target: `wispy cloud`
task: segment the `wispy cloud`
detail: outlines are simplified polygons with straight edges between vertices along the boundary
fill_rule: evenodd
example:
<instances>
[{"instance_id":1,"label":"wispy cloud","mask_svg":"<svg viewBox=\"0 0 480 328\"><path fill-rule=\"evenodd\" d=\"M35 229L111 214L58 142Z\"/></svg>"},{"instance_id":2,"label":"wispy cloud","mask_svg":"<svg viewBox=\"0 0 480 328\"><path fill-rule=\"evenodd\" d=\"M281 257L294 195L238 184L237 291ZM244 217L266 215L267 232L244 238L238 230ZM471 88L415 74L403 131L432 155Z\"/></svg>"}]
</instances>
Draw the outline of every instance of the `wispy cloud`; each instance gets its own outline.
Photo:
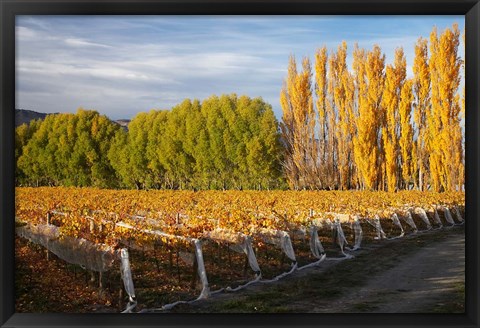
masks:
<instances>
[{"instance_id":1,"label":"wispy cloud","mask_svg":"<svg viewBox=\"0 0 480 328\"><path fill-rule=\"evenodd\" d=\"M29 28L22 26L16 26L15 31L16 35L16 39L19 40L25 41L30 40L36 37L37 33L36 35L35 31Z\"/></svg>"},{"instance_id":2,"label":"wispy cloud","mask_svg":"<svg viewBox=\"0 0 480 328\"><path fill-rule=\"evenodd\" d=\"M111 47L107 45L94 42L91 42L83 39L71 38L67 38L65 41L66 44L70 46L79 47L94 47L107 48L111 48Z\"/></svg>"}]
</instances>

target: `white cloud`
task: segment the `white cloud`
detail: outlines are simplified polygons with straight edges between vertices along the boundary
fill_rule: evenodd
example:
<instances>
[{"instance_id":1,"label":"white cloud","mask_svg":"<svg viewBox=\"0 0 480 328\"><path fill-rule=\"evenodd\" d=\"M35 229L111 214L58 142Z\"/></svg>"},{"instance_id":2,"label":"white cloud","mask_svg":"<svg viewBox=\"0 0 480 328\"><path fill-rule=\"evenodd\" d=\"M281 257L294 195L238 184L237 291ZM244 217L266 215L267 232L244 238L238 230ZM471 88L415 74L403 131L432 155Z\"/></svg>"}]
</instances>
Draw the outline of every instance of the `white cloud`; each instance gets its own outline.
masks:
<instances>
[{"instance_id":1,"label":"white cloud","mask_svg":"<svg viewBox=\"0 0 480 328\"><path fill-rule=\"evenodd\" d=\"M23 26L16 26L15 31L17 41L18 39L27 40L34 39L37 35L34 30L31 29Z\"/></svg>"},{"instance_id":2,"label":"white cloud","mask_svg":"<svg viewBox=\"0 0 480 328\"><path fill-rule=\"evenodd\" d=\"M94 42L91 42L86 40L74 38L67 38L65 41L66 44L70 46L77 47L94 47L107 48L111 48L111 46Z\"/></svg>"}]
</instances>

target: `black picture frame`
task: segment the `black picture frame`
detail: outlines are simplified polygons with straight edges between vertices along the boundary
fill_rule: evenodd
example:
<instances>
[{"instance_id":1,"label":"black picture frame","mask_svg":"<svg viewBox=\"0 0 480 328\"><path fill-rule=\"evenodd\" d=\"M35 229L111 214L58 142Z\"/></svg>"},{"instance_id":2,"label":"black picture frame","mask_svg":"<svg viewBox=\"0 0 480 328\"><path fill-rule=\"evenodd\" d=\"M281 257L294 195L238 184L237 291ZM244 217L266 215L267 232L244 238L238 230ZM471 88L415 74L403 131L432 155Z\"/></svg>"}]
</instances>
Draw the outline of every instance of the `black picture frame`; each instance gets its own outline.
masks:
<instances>
[{"instance_id":1,"label":"black picture frame","mask_svg":"<svg viewBox=\"0 0 480 328\"><path fill-rule=\"evenodd\" d=\"M1 126L0 135L0 208L1 212L0 229L0 255L1 259L0 274L0 327L123 327L127 326L138 327L242 326L259 327L269 326L338 327L383 326L431 327L479 327L479 249L478 238L480 234L478 222L479 178L480 159L479 150L480 130L479 107L480 99L479 68L480 24L480 5L478 0L366 0L301 0L297 1L283 0L278 1L260 0L146 0L140 1L126 0L108 1L54 0L50 1L36 0L0 0L1 44L0 60L1 64L0 95L1 102L0 121ZM466 299L465 314L270 314L204 314L200 315L190 314L38 314L14 313L14 179L15 165L14 161L15 55L15 15L85 15L94 14L137 15L160 14L258 15L273 14L282 15L359 14L382 15L389 14L412 15L435 15L456 14L465 15L466 37L466 121L465 125L466 147L466 287Z\"/></svg>"}]
</instances>

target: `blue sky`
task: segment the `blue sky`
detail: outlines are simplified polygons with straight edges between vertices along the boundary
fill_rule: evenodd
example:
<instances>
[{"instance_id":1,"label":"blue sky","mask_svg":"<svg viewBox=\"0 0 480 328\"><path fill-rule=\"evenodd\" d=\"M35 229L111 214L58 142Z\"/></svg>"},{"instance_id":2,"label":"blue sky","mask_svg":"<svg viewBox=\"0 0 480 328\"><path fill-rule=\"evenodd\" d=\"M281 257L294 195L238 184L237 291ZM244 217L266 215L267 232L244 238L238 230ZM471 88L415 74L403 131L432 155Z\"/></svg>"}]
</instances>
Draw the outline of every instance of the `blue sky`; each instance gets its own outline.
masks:
<instances>
[{"instance_id":1,"label":"blue sky","mask_svg":"<svg viewBox=\"0 0 480 328\"><path fill-rule=\"evenodd\" d=\"M153 109L169 109L186 98L201 100L213 94L234 93L255 97L259 96L272 105L277 116L281 117L279 95L287 70L289 55L294 54L300 64L302 56L307 56L313 61L315 50L325 45L330 51L335 50L343 40L347 41L349 53L348 60L351 68L351 52L356 41L363 48L370 49L377 43L386 55L387 64L391 62L396 47L403 46L406 55L409 75L411 75L415 42L421 35L427 39L434 25L441 31L457 22L462 32L464 28L464 16L40 16L16 16L16 107L48 113L59 112L76 112L77 108L95 109L113 119L132 118L136 113ZM462 44L459 51L462 58L464 53Z\"/></svg>"}]
</instances>

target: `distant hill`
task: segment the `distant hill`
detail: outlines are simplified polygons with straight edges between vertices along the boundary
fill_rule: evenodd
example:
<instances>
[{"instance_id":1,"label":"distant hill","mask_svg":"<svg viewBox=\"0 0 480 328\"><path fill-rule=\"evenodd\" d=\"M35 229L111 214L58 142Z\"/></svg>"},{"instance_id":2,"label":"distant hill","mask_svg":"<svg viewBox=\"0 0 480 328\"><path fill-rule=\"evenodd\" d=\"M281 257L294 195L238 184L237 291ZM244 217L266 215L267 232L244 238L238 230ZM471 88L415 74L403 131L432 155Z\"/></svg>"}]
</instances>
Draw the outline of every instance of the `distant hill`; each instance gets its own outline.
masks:
<instances>
[{"instance_id":1,"label":"distant hill","mask_svg":"<svg viewBox=\"0 0 480 328\"><path fill-rule=\"evenodd\" d=\"M37 112L35 111L23 109L15 109L15 127L17 127L21 125L21 124L28 123L31 121L35 119L39 119L43 120L47 115L54 115L59 113L50 114ZM131 120L127 119L121 119L117 120L113 120L111 121L118 124L123 127L126 131Z\"/></svg>"},{"instance_id":2,"label":"distant hill","mask_svg":"<svg viewBox=\"0 0 480 328\"><path fill-rule=\"evenodd\" d=\"M29 110L21 109L15 109L15 127L17 127L25 123L29 123L31 121L35 119L40 119L42 120L49 114L37 112Z\"/></svg>"},{"instance_id":3,"label":"distant hill","mask_svg":"<svg viewBox=\"0 0 480 328\"><path fill-rule=\"evenodd\" d=\"M131 120L127 119L121 119L117 120L112 121L118 124L124 128L126 130L128 130L128 124L129 124Z\"/></svg>"}]
</instances>

